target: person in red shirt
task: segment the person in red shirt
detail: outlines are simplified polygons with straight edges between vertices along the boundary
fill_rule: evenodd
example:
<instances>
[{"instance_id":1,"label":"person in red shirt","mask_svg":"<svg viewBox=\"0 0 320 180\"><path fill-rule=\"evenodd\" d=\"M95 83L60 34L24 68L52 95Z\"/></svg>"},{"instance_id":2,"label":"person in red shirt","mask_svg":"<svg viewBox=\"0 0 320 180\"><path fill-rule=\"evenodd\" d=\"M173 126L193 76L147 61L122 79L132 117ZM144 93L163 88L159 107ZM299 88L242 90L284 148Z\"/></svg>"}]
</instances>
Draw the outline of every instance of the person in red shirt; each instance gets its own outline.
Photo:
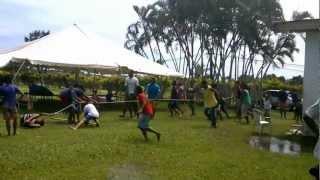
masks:
<instances>
[{"instance_id":1,"label":"person in red shirt","mask_svg":"<svg viewBox=\"0 0 320 180\"><path fill-rule=\"evenodd\" d=\"M138 110L139 116L139 118L138 127L141 131L146 141L148 141L147 131L148 132L154 133L157 137L157 140L160 141L160 133L152 129L149 125L150 120L153 118L154 114L154 108L152 104L148 99L145 94L142 87L141 86L137 86L136 90L137 94L137 98L139 106L139 112Z\"/></svg>"}]
</instances>

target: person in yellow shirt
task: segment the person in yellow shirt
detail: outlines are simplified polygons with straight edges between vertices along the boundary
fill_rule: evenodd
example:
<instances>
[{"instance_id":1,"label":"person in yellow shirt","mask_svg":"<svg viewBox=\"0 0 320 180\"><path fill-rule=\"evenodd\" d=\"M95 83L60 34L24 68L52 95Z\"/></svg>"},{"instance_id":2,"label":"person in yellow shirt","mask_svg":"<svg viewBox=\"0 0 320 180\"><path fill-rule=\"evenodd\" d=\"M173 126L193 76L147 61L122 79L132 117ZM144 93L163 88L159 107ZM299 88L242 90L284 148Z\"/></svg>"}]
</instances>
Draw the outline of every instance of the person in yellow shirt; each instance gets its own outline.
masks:
<instances>
[{"instance_id":1,"label":"person in yellow shirt","mask_svg":"<svg viewBox=\"0 0 320 180\"><path fill-rule=\"evenodd\" d=\"M210 87L206 81L203 81L202 84L202 86L204 90L203 96L204 106L204 112L207 117L211 122L211 127L216 128L216 109L218 105L218 102L216 96L215 98L215 93L213 88L211 86Z\"/></svg>"}]
</instances>

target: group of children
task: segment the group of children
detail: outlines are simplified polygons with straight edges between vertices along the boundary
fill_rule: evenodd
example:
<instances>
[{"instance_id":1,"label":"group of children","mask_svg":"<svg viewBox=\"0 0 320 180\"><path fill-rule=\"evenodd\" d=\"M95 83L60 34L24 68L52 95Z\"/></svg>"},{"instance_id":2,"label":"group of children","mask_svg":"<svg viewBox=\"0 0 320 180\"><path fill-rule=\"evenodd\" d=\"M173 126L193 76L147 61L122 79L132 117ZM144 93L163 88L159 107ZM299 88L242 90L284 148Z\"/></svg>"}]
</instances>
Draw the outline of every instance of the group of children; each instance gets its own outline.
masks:
<instances>
[{"instance_id":1,"label":"group of children","mask_svg":"<svg viewBox=\"0 0 320 180\"><path fill-rule=\"evenodd\" d=\"M94 122L96 126L100 126L99 118L100 114L94 104L100 103L92 97L90 98L84 95L84 90L77 86L70 86L62 91L60 94L61 101L66 105L70 105L68 110L69 114L68 118L68 122L74 126L69 127L75 130L85 124L90 124L90 122ZM130 100L138 101L139 108L137 111L137 116L139 119L138 127L147 141L147 133L149 132L154 133L159 141L160 137L160 133L150 128L149 123L155 114L156 103L151 100L159 98L160 88L154 79L147 85L145 90L139 85L137 80L131 73L126 83L126 89L131 88ZM205 80L200 84L203 91L204 113L211 122L211 126L215 128L217 127L216 123L217 115L221 115L223 111L229 119L229 115L225 108L225 103L224 99L219 92L215 84L209 85ZM4 97L3 102L4 114L8 135L10 135L11 126L13 128L13 135L16 135L17 123L16 94L22 94L20 90L8 80L4 85L0 87L0 91ZM171 99L169 102L168 107L171 115L176 114L181 116L183 112L179 105L179 100L187 100L193 116L195 114L194 110L195 90L193 82L186 90L182 84L173 80L171 92ZM250 109L252 105L252 101L250 95L248 86L244 84L239 84L237 93L237 97L239 105L238 110L239 108L240 119L244 118L249 124L249 119ZM45 123L45 114L28 113L21 116L20 123L23 127L42 127ZM265 110L265 115L270 117L270 112L272 107L270 97L264 96L263 106ZM84 116L80 119L80 114L82 111L81 104L85 104L83 111ZM133 86L136 89L132 90Z\"/></svg>"},{"instance_id":2,"label":"group of children","mask_svg":"<svg viewBox=\"0 0 320 180\"><path fill-rule=\"evenodd\" d=\"M84 124L88 124L93 120L97 126L100 126L99 120L99 113L97 109L93 103L99 103L95 101L84 95L80 88L74 87L69 87L61 92L60 97L63 103L67 104L70 103L68 122L75 125L70 127L75 130ZM10 78L7 78L2 86L0 86L0 92L3 97L2 103L3 111L3 116L6 123L6 127L8 136L17 134L17 121L18 117L17 100L17 94L23 95L17 86L13 85ZM154 133L156 136L158 141L160 141L160 133L152 129L149 124L151 119L154 117L155 111L154 105L149 100L145 94L143 88L137 85L135 92L136 92L136 96L135 96L138 101L139 107L138 114L139 112L139 120L138 127L141 131L145 139L148 140L148 132ZM45 114L27 113L22 115L21 114L20 122L21 126L31 128L44 126L45 122ZM86 103L83 109L84 118L80 120L81 104ZM10 130L13 129L13 132Z\"/></svg>"}]
</instances>

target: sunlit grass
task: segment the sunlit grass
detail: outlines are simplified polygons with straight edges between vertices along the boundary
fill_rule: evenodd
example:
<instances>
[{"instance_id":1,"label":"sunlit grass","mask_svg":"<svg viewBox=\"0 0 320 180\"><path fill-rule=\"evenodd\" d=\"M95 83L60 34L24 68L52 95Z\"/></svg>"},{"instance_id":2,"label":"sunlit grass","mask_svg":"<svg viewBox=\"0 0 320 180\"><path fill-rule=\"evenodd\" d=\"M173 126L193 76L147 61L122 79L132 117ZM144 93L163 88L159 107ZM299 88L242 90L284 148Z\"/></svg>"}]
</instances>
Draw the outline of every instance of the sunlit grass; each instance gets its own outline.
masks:
<instances>
[{"instance_id":1,"label":"sunlit grass","mask_svg":"<svg viewBox=\"0 0 320 180\"><path fill-rule=\"evenodd\" d=\"M2 135L0 139L0 179L110 179L125 179L129 178L134 179L234 179L270 180L279 179L297 180L310 179L307 169L315 163L312 154L312 145L303 146L301 155L295 156L276 154L251 148L248 144L248 140L254 131L253 123L249 125L241 125L233 119L218 122L218 129L209 128L209 123L204 117L200 107L195 117L190 117L187 111L183 118L171 118L165 110L158 111L156 116L151 125L162 133L161 143L157 143L155 136L150 136L150 142L144 142L143 138L137 128L137 121L119 118L119 111L109 111L103 112L101 119L102 126L100 128L88 127L73 131L63 122L50 119L46 126L40 129L19 129L19 135L15 137L6 137L3 122L0 126ZM279 120L277 114L273 119L272 135L284 138L285 133L294 121L290 120ZM298 141L301 138L292 138Z\"/></svg>"}]
</instances>

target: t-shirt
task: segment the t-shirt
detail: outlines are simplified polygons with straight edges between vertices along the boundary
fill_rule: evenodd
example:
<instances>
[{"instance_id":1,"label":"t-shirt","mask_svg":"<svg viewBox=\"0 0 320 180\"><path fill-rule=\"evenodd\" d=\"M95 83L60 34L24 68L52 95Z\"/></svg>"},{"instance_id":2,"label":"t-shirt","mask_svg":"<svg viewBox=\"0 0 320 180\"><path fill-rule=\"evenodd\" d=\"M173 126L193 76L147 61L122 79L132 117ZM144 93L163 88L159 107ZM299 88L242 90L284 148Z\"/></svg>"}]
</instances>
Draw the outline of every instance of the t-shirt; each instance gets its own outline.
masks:
<instances>
[{"instance_id":1,"label":"t-shirt","mask_svg":"<svg viewBox=\"0 0 320 180\"><path fill-rule=\"evenodd\" d=\"M206 89L205 89L203 97L204 97L204 105L206 108L210 108L214 107L218 105L217 99L216 99L214 90L212 88L208 88Z\"/></svg>"},{"instance_id":2,"label":"t-shirt","mask_svg":"<svg viewBox=\"0 0 320 180\"><path fill-rule=\"evenodd\" d=\"M4 97L2 103L2 104L4 108L15 109L16 107L16 94L20 91L17 86L10 84L5 84L1 86L0 87L0 91L1 93Z\"/></svg>"},{"instance_id":3,"label":"t-shirt","mask_svg":"<svg viewBox=\"0 0 320 180\"><path fill-rule=\"evenodd\" d=\"M152 116L154 112L152 104L151 104L147 98L144 93L139 93L141 94L138 94L137 98L140 105L141 105L145 104L143 108L143 114L150 115Z\"/></svg>"},{"instance_id":4,"label":"t-shirt","mask_svg":"<svg viewBox=\"0 0 320 180\"><path fill-rule=\"evenodd\" d=\"M60 98L63 104L67 104L70 103L69 100L69 88L67 88L63 89L60 93Z\"/></svg>"},{"instance_id":5,"label":"t-shirt","mask_svg":"<svg viewBox=\"0 0 320 180\"><path fill-rule=\"evenodd\" d=\"M320 119L319 115L320 107L320 97L314 104L310 106L306 109L305 114L314 120L314 121L318 126L319 128L320 124ZM318 138L318 141L315 147L314 151L314 155L319 161L320 159L320 138Z\"/></svg>"},{"instance_id":6,"label":"t-shirt","mask_svg":"<svg viewBox=\"0 0 320 180\"><path fill-rule=\"evenodd\" d=\"M86 106L85 104L84 110L84 114L85 116L89 116L95 118L99 118L99 113L95 106L92 104L87 104Z\"/></svg>"},{"instance_id":7,"label":"t-shirt","mask_svg":"<svg viewBox=\"0 0 320 180\"><path fill-rule=\"evenodd\" d=\"M265 111L266 110L271 110L272 106L270 99L264 99L263 103Z\"/></svg>"},{"instance_id":8,"label":"t-shirt","mask_svg":"<svg viewBox=\"0 0 320 180\"><path fill-rule=\"evenodd\" d=\"M187 95L186 93L187 99L193 100L195 95L195 89L191 87L190 86L187 90Z\"/></svg>"},{"instance_id":9,"label":"t-shirt","mask_svg":"<svg viewBox=\"0 0 320 180\"><path fill-rule=\"evenodd\" d=\"M31 123L32 119L33 121L34 119L39 117L39 115L37 114L28 113L21 115L21 123L26 124L27 124Z\"/></svg>"},{"instance_id":10,"label":"t-shirt","mask_svg":"<svg viewBox=\"0 0 320 180\"><path fill-rule=\"evenodd\" d=\"M136 87L139 86L139 80L135 77L131 77L133 78L128 77L125 81L125 85L127 89L127 93L130 94L135 94L136 90Z\"/></svg>"},{"instance_id":11,"label":"t-shirt","mask_svg":"<svg viewBox=\"0 0 320 180\"><path fill-rule=\"evenodd\" d=\"M79 88L70 88L69 91L70 95L69 93L70 97L70 103L73 103L78 104L78 102L77 98L84 96L84 94L83 90L82 90Z\"/></svg>"},{"instance_id":12,"label":"t-shirt","mask_svg":"<svg viewBox=\"0 0 320 180\"><path fill-rule=\"evenodd\" d=\"M287 101L288 95L285 91L280 91L279 94L279 100L284 103L285 102Z\"/></svg>"},{"instance_id":13,"label":"t-shirt","mask_svg":"<svg viewBox=\"0 0 320 180\"><path fill-rule=\"evenodd\" d=\"M174 86L173 86L171 90L171 99L179 99L179 96L177 88Z\"/></svg>"},{"instance_id":14,"label":"t-shirt","mask_svg":"<svg viewBox=\"0 0 320 180\"><path fill-rule=\"evenodd\" d=\"M243 104L247 105L251 105L251 98L248 90L246 89L244 89L242 93L242 97L241 100Z\"/></svg>"},{"instance_id":15,"label":"t-shirt","mask_svg":"<svg viewBox=\"0 0 320 180\"><path fill-rule=\"evenodd\" d=\"M178 99L184 99L185 97L185 93L184 86L179 86L177 90L178 94Z\"/></svg>"},{"instance_id":16,"label":"t-shirt","mask_svg":"<svg viewBox=\"0 0 320 180\"><path fill-rule=\"evenodd\" d=\"M147 85L146 91L148 95L149 100L150 99L157 99L159 97L160 93L160 86L156 83L151 83Z\"/></svg>"}]
</instances>

